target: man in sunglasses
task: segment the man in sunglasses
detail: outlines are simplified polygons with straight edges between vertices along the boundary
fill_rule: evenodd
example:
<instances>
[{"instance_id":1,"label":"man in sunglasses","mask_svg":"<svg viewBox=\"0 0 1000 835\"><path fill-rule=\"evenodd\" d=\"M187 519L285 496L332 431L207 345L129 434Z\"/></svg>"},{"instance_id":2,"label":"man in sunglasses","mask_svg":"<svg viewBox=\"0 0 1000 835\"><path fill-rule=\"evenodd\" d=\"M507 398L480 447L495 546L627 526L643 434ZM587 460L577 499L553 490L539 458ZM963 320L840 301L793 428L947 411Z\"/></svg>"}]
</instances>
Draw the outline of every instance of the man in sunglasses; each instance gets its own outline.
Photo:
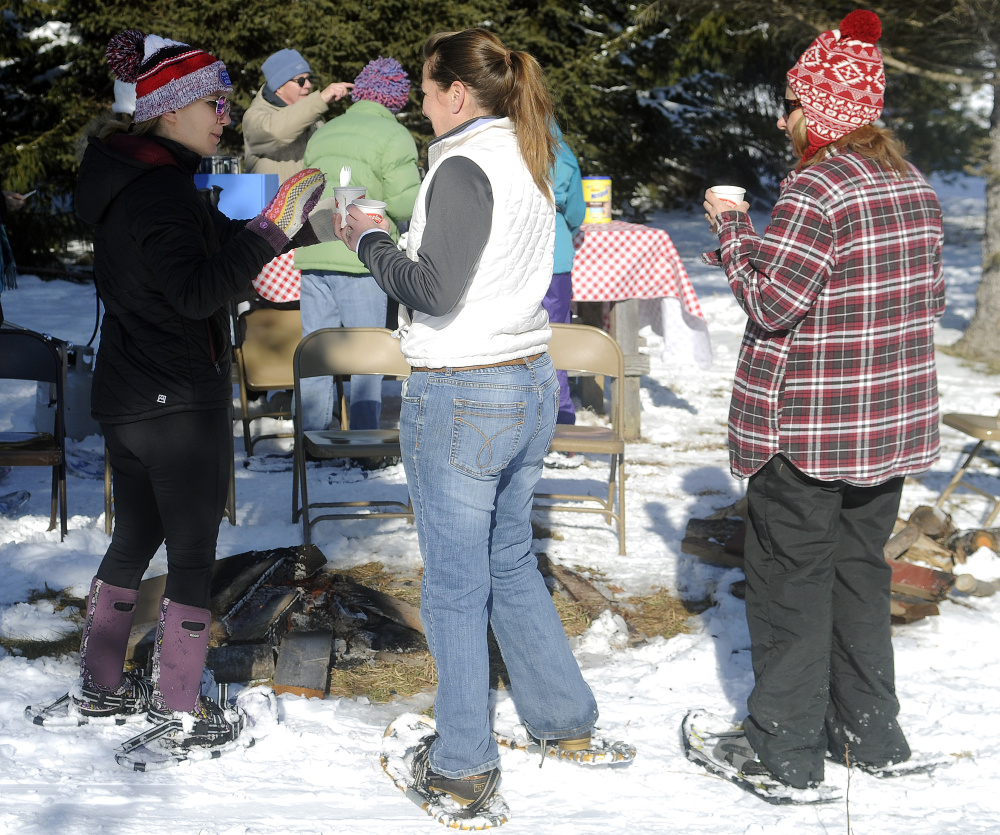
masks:
<instances>
[{"instance_id":1,"label":"man in sunglasses","mask_svg":"<svg viewBox=\"0 0 1000 835\"><path fill-rule=\"evenodd\" d=\"M307 141L321 125L329 104L346 96L354 85L349 82L335 82L315 91L309 65L297 50L282 49L267 58L261 67L266 83L258 92L243 118L246 172L263 174L276 173L282 182L303 168L303 158Z\"/></svg>"}]
</instances>

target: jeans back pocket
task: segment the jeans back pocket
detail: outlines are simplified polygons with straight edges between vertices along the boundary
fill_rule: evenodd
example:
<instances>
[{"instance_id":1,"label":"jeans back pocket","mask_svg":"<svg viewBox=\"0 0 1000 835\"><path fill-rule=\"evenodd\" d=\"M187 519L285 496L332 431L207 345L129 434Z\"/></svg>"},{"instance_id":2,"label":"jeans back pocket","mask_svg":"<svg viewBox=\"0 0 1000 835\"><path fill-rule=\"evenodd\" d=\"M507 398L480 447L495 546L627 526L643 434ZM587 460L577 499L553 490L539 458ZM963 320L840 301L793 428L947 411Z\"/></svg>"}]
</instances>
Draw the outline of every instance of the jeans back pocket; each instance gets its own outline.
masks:
<instances>
[{"instance_id":1,"label":"jeans back pocket","mask_svg":"<svg viewBox=\"0 0 1000 835\"><path fill-rule=\"evenodd\" d=\"M486 476L495 475L507 467L519 449L525 418L526 402L498 403L456 399L454 403L450 461L451 465L461 471L474 476Z\"/></svg>"}]
</instances>

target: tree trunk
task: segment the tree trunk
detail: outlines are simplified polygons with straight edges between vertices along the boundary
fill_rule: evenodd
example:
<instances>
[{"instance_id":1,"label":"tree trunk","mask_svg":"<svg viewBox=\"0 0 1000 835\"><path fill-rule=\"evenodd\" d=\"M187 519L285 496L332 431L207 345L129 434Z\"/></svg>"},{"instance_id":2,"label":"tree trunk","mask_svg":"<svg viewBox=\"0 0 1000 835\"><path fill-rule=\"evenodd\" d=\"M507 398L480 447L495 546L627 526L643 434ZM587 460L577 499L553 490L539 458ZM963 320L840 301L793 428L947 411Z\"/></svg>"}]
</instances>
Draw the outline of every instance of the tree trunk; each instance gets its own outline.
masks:
<instances>
[{"instance_id":1,"label":"tree trunk","mask_svg":"<svg viewBox=\"0 0 1000 835\"><path fill-rule=\"evenodd\" d=\"M1000 86L995 85L993 110L991 116L989 157L984 172L986 184L985 230L982 245L982 276L976 295L976 311L963 337L952 346L952 352L960 357L986 362L995 367L1000 367Z\"/></svg>"}]
</instances>

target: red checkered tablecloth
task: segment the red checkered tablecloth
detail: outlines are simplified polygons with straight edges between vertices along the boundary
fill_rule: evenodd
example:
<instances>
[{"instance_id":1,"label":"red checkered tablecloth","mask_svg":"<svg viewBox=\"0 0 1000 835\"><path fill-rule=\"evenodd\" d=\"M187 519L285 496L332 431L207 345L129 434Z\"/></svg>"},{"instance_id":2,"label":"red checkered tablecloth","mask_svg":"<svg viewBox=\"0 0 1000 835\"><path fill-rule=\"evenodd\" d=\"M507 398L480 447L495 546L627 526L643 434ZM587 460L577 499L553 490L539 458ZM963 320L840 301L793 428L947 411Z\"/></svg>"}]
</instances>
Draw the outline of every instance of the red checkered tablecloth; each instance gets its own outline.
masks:
<instances>
[{"instance_id":1,"label":"red checkered tablecloth","mask_svg":"<svg viewBox=\"0 0 1000 835\"><path fill-rule=\"evenodd\" d=\"M574 237L575 255L572 272L574 301L595 301L678 297L687 313L703 319L701 308L684 266L667 232L662 230L621 221L597 224L584 224Z\"/></svg>"},{"instance_id":2,"label":"red checkered tablecloth","mask_svg":"<svg viewBox=\"0 0 1000 835\"><path fill-rule=\"evenodd\" d=\"M274 258L265 266L253 281L253 285L258 295L262 298L272 302L281 303L296 301L300 299L301 282L301 271L294 267L294 249Z\"/></svg>"}]
</instances>

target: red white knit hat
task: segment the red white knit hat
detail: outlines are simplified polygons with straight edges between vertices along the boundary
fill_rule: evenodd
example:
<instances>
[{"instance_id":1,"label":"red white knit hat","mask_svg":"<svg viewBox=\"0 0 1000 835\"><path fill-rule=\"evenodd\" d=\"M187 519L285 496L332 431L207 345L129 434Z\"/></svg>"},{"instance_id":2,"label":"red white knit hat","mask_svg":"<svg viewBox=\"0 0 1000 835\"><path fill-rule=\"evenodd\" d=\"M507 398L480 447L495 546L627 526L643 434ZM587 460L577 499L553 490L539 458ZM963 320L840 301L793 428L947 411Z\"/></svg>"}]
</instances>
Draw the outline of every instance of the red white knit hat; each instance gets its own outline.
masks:
<instances>
[{"instance_id":1,"label":"red white knit hat","mask_svg":"<svg viewBox=\"0 0 1000 835\"><path fill-rule=\"evenodd\" d=\"M885 75L881 53L875 44L881 34L881 24L877 14L866 10L855 10L844 17L839 29L825 32L816 39L787 74L788 83L802 102L809 146L801 159L807 160L820 148L833 142L860 127L874 122L881 114L884 103Z\"/></svg>"},{"instance_id":2,"label":"red white knit hat","mask_svg":"<svg viewBox=\"0 0 1000 835\"><path fill-rule=\"evenodd\" d=\"M117 78L127 83L136 83L135 122L142 122L183 107L206 96L231 92L233 88L224 63L208 53L181 43L150 34L146 35L137 30L127 30L114 37L109 43L106 54L109 65Z\"/></svg>"}]
</instances>

